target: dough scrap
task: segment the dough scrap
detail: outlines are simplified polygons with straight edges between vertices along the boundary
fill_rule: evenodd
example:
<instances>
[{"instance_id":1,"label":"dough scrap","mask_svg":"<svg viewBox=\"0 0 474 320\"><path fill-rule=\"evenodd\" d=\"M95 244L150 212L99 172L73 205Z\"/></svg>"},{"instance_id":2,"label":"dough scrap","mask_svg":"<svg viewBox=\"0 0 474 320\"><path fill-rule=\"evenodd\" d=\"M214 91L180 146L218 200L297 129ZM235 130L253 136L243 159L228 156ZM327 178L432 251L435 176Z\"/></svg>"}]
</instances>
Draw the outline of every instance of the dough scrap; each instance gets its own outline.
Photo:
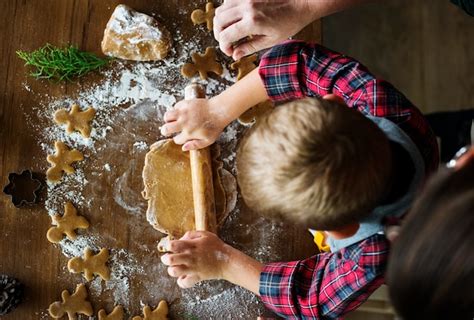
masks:
<instances>
[{"instance_id":1,"label":"dough scrap","mask_svg":"<svg viewBox=\"0 0 474 320\"><path fill-rule=\"evenodd\" d=\"M73 163L78 161L82 161L84 158L82 153L75 149L70 150L64 143L60 141L56 141L55 144L56 153L53 155L48 155L47 160L52 166L46 171L47 180L51 182L55 183L60 181L64 172L67 174L71 174L75 172L75 169L70 165Z\"/></svg>"},{"instance_id":2,"label":"dough scrap","mask_svg":"<svg viewBox=\"0 0 474 320\"><path fill-rule=\"evenodd\" d=\"M94 255L92 250L90 248L86 248L84 252L84 258L79 257L75 257L69 260L67 267L70 272L74 273L78 273L83 272L86 280L89 281L93 280L94 275L98 275L104 280L110 280L110 270L106 265L109 257L109 253L107 249L103 248L98 254Z\"/></svg>"},{"instance_id":3,"label":"dough scrap","mask_svg":"<svg viewBox=\"0 0 474 320\"><path fill-rule=\"evenodd\" d=\"M56 226L54 226L49 229L47 233L47 239L53 243L57 243L61 241L65 235L71 240L76 239L75 229L87 229L89 226L89 222L82 216L77 215L77 211L75 207L69 202L67 202L64 207L64 216L57 215L52 216L52 224Z\"/></svg>"},{"instance_id":4,"label":"dough scrap","mask_svg":"<svg viewBox=\"0 0 474 320\"><path fill-rule=\"evenodd\" d=\"M161 60L165 58L171 49L171 37L169 31L155 19L145 14L140 13L125 5L121 4L116 7L106 27L101 45L103 53L109 56L116 57L121 59L139 61L148 61Z\"/></svg>"},{"instance_id":5,"label":"dough scrap","mask_svg":"<svg viewBox=\"0 0 474 320\"><path fill-rule=\"evenodd\" d=\"M212 2L208 2L205 7L205 11L198 9L194 10L191 15L191 19L194 25L206 23L208 31L212 31L213 29L213 19L215 15L215 10L214 6Z\"/></svg>"},{"instance_id":6,"label":"dough scrap","mask_svg":"<svg viewBox=\"0 0 474 320\"><path fill-rule=\"evenodd\" d=\"M208 76L208 73L212 72L220 76L223 72L223 68L221 64L216 61L216 50L212 47L208 47L203 55L196 52L192 53L192 61L195 63L188 63L184 64L181 70L182 75L188 78L191 78L197 74L198 72L202 80L207 80Z\"/></svg>"},{"instance_id":7,"label":"dough scrap","mask_svg":"<svg viewBox=\"0 0 474 320\"><path fill-rule=\"evenodd\" d=\"M268 112L272 110L274 106L272 102L269 100L262 102L244 112L238 119L239 123L243 124L244 125L251 125L257 121L261 117Z\"/></svg>"},{"instance_id":8,"label":"dough scrap","mask_svg":"<svg viewBox=\"0 0 474 320\"><path fill-rule=\"evenodd\" d=\"M194 211L192 195L192 186L189 153L181 151L181 146L175 144L171 139L158 141L152 145L145 158L145 163L143 171L144 190L142 194L144 198L148 200L147 219L153 227L159 231L169 235L173 238L179 238L187 231L194 229ZM221 225L231 210L227 202L227 195L221 180L222 162L217 160L220 154L218 149L215 145L211 150L213 159L213 179L217 225Z\"/></svg>"},{"instance_id":9,"label":"dough scrap","mask_svg":"<svg viewBox=\"0 0 474 320\"><path fill-rule=\"evenodd\" d=\"M133 317L132 320L166 320L168 319L167 314L168 316L168 306L166 302L167 301L161 300L155 310L152 311L150 307L146 305L143 309L143 311L144 317L138 316Z\"/></svg>"},{"instance_id":10,"label":"dough scrap","mask_svg":"<svg viewBox=\"0 0 474 320\"><path fill-rule=\"evenodd\" d=\"M75 131L79 131L83 137L88 138L90 137L91 129L90 123L94 117L96 112L95 108L89 107L86 111L81 111L79 105L74 104L69 112L65 109L61 109L57 111L54 116L54 119L57 124L66 124L66 132L70 134Z\"/></svg>"},{"instance_id":11,"label":"dough scrap","mask_svg":"<svg viewBox=\"0 0 474 320\"><path fill-rule=\"evenodd\" d=\"M248 56L244 57L237 61L233 62L230 66L232 70L237 70L238 74L237 75L237 81L240 80L257 67L255 63L257 59L257 54L253 54Z\"/></svg>"},{"instance_id":12,"label":"dough scrap","mask_svg":"<svg viewBox=\"0 0 474 320\"><path fill-rule=\"evenodd\" d=\"M93 312L91 303L87 300L88 296L87 290L83 283L76 286L76 291L72 295L66 290L63 291L61 295L62 299L62 302L58 301L51 304L48 309L49 313L53 318L57 319L61 318L67 313L69 320L76 320L78 314L83 314L87 316L92 316Z\"/></svg>"},{"instance_id":13,"label":"dough scrap","mask_svg":"<svg viewBox=\"0 0 474 320\"><path fill-rule=\"evenodd\" d=\"M124 311L123 307L119 305L120 306L116 306L111 313L107 315L106 311L103 309L101 309L98 313L98 320L123 320L124 316Z\"/></svg>"}]
</instances>

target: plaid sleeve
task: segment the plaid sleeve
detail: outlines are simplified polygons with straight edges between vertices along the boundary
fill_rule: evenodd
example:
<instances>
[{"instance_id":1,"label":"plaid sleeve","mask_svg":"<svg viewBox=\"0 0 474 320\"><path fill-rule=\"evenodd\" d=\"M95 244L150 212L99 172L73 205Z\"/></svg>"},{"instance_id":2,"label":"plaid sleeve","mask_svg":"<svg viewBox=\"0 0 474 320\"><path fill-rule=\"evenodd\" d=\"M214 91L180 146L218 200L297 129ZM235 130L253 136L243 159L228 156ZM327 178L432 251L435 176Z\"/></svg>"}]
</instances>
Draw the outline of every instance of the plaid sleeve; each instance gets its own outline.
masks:
<instances>
[{"instance_id":1,"label":"plaid sleeve","mask_svg":"<svg viewBox=\"0 0 474 320\"><path fill-rule=\"evenodd\" d=\"M390 246L384 236L377 234L335 253L323 253L304 260L285 263L272 263L265 266L260 277L260 296L265 305L275 313L285 318L312 319L339 318L344 314L355 309L367 299L384 281L383 276Z\"/></svg>"},{"instance_id":2,"label":"plaid sleeve","mask_svg":"<svg viewBox=\"0 0 474 320\"><path fill-rule=\"evenodd\" d=\"M375 78L364 66L354 59L335 52L316 44L310 44L299 41L288 41L271 49L262 57L259 67L259 74L265 86L268 96L275 102L280 102L308 97L321 97L327 94L335 94L343 98L347 105L363 113L378 117L384 117L395 123L410 136L419 149L424 159L427 173L433 172L437 167L439 160L436 139L426 120L421 113L405 96L386 81Z\"/></svg>"}]
</instances>

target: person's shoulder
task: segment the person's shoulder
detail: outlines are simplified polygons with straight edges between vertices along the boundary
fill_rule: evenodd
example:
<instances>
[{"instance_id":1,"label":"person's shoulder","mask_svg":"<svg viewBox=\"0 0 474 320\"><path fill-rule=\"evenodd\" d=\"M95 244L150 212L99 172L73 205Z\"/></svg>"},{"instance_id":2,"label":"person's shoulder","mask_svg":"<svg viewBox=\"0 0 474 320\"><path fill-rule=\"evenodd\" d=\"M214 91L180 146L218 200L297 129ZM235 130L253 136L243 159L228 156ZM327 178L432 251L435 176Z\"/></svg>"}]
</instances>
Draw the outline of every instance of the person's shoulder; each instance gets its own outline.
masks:
<instances>
[{"instance_id":1,"label":"person's shoulder","mask_svg":"<svg viewBox=\"0 0 474 320\"><path fill-rule=\"evenodd\" d=\"M474 16L474 0L451 0L452 3L458 6L465 11L468 15L473 16Z\"/></svg>"},{"instance_id":2,"label":"person's shoulder","mask_svg":"<svg viewBox=\"0 0 474 320\"><path fill-rule=\"evenodd\" d=\"M361 268L365 268L374 269L374 271L384 269L389 254L390 244L384 234L375 234L357 243L342 249L340 254L346 259L352 261Z\"/></svg>"}]
</instances>

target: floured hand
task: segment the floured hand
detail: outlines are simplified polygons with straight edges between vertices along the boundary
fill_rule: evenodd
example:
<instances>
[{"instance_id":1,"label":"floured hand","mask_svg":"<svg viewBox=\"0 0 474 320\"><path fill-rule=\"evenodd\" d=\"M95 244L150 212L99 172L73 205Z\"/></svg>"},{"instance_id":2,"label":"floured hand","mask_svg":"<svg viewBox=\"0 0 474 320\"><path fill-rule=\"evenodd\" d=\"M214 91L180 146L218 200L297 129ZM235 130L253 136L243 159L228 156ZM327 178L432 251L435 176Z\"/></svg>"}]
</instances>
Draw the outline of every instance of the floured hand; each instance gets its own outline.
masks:
<instances>
[{"instance_id":1,"label":"floured hand","mask_svg":"<svg viewBox=\"0 0 474 320\"><path fill-rule=\"evenodd\" d=\"M178 285L182 288L188 288L203 280L220 279L224 279L226 267L229 261L229 255L231 250L235 250L226 244L213 233L202 231L189 231L180 240L170 241L168 250L173 253L168 253L162 256L161 261L168 266L168 272L170 276L178 278Z\"/></svg>"},{"instance_id":2,"label":"floured hand","mask_svg":"<svg viewBox=\"0 0 474 320\"><path fill-rule=\"evenodd\" d=\"M247 289L259 295L259 284L260 274L263 269L263 265L259 262L240 251L226 244L214 234L206 231L189 231L180 240L174 241L170 241L167 249L171 252L162 256L161 261L168 266L168 273L173 277L177 278L178 285L182 288L188 288L203 280L219 279L223 279Z\"/></svg>"},{"instance_id":3,"label":"floured hand","mask_svg":"<svg viewBox=\"0 0 474 320\"><path fill-rule=\"evenodd\" d=\"M226 120L226 115L222 108L219 108L212 103L212 99L193 99L191 100L184 100L177 103L173 109L166 112L164 116L165 123L161 128L161 134L165 136L169 136L173 134L178 133L173 139L175 143L183 146L184 151L200 149L208 146L215 142L230 120Z\"/></svg>"}]
</instances>

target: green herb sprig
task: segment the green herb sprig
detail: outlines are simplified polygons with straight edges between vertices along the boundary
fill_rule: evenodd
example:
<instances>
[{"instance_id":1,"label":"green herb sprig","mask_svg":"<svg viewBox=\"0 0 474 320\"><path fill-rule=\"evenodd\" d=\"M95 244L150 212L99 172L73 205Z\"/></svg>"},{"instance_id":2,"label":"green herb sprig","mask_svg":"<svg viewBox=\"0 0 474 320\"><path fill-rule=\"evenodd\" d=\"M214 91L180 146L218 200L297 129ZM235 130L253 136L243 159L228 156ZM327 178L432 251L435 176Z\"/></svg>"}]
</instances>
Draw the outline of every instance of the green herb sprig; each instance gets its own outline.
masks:
<instances>
[{"instance_id":1,"label":"green herb sprig","mask_svg":"<svg viewBox=\"0 0 474 320\"><path fill-rule=\"evenodd\" d=\"M35 69L29 74L37 79L49 79L61 81L72 81L73 78L80 77L93 70L99 69L107 64L112 59L106 58L100 58L92 53L81 51L74 46L70 46L62 48L54 46L50 44L46 45L32 52L18 51L16 52L19 57L25 61L25 66L31 66Z\"/></svg>"}]
</instances>

